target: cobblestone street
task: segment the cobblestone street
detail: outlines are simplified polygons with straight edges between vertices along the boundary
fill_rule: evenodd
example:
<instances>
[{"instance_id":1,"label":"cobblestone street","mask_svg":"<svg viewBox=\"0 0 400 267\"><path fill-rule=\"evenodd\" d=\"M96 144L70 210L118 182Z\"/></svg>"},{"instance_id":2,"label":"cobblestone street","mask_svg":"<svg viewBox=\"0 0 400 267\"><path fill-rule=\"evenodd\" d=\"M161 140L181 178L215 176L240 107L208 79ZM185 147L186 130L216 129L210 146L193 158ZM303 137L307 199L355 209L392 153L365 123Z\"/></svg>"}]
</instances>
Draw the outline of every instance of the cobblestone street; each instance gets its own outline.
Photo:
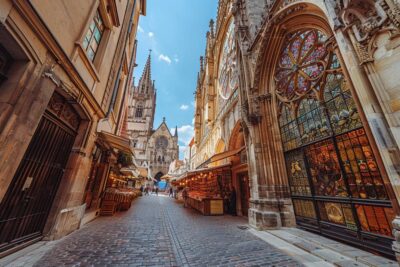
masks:
<instances>
[{"instance_id":1,"label":"cobblestone street","mask_svg":"<svg viewBox=\"0 0 400 267\"><path fill-rule=\"evenodd\" d=\"M161 196L140 197L134 202L132 208L125 213L121 213L113 217L100 217L80 230L73 233L58 243L37 262L35 266L218 266L296 266L300 265L289 257L267 243L256 237L247 231L237 228L246 224L246 220L238 217L225 216L211 217L203 216L190 209L186 209L172 199Z\"/></svg>"}]
</instances>

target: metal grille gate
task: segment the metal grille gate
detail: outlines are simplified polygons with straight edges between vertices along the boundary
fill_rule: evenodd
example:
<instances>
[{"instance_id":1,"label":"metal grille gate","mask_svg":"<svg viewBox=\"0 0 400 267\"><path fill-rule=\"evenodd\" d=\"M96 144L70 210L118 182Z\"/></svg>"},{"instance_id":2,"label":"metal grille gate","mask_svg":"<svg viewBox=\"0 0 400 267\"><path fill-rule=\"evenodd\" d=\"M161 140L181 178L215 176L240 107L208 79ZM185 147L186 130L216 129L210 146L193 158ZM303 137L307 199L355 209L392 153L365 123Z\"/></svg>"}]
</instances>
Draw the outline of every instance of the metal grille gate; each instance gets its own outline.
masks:
<instances>
[{"instance_id":1,"label":"metal grille gate","mask_svg":"<svg viewBox=\"0 0 400 267\"><path fill-rule=\"evenodd\" d=\"M42 118L4 198L0 206L0 251L3 251L28 240L41 236L44 227L61 179L70 153L75 139L75 132L70 129L49 113L46 112Z\"/></svg>"}]
</instances>

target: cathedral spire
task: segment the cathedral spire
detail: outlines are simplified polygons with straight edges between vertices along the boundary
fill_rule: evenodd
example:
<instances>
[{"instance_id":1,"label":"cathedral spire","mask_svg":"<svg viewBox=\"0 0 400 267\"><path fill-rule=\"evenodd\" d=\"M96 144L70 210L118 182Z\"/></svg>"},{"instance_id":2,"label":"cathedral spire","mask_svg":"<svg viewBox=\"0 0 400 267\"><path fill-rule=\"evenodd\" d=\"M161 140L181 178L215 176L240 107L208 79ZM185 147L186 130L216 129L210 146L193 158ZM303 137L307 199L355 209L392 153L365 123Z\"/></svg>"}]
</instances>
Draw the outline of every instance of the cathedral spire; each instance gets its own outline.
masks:
<instances>
[{"instance_id":1,"label":"cathedral spire","mask_svg":"<svg viewBox=\"0 0 400 267\"><path fill-rule=\"evenodd\" d=\"M174 136L177 137L178 137L178 129L176 125L175 132Z\"/></svg>"},{"instance_id":2,"label":"cathedral spire","mask_svg":"<svg viewBox=\"0 0 400 267\"><path fill-rule=\"evenodd\" d=\"M153 50L149 50L149 54L141 77L139 81L138 88L138 92L147 94L149 91L149 90L153 89L154 83L151 78L151 51Z\"/></svg>"}]
</instances>

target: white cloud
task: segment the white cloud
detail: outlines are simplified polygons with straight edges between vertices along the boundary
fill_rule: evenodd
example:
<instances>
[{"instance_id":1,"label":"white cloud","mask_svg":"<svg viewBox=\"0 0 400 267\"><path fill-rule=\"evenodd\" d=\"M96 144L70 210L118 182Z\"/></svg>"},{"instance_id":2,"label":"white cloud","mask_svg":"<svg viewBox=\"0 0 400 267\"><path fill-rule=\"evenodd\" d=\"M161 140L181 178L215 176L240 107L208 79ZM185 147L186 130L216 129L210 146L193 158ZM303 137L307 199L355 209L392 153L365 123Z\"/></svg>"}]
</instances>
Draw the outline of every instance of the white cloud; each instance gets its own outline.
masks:
<instances>
[{"instance_id":1,"label":"white cloud","mask_svg":"<svg viewBox=\"0 0 400 267\"><path fill-rule=\"evenodd\" d=\"M149 32L148 35L150 38L154 37L154 33L153 32Z\"/></svg>"},{"instance_id":2,"label":"white cloud","mask_svg":"<svg viewBox=\"0 0 400 267\"><path fill-rule=\"evenodd\" d=\"M183 104L180 106L180 110L186 110L190 107L187 105Z\"/></svg>"},{"instance_id":3,"label":"white cloud","mask_svg":"<svg viewBox=\"0 0 400 267\"><path fill-rule=\"evenodd\" d=\"M171 64L172 61L171 60L167 55L161 54L160 54L158 58L160 61L163 61L167 63L167 64Z\"/></svg>"},{"instance_id":4,"label":"white cloud","mask_svg":"<svg viewBox=\"0 0 400 267\"><path fill-rule=\"evenodd\" d=\"M193 126L195 122L195 118L193 118L192 120L192 124Z\"/></svg>"},{"instance_id":5,"label":"white cloud","mask_svg":"<svg viewBox=\"0 0 400 267\"><path fill-rule=\"evenodd\" d=\"M139 24L138 26L138 31L142 33L144 32L144 30Z\"/></svg>"},{"instance_id":6,"label":"white cloud","mask_svg":"<svg viewBox=\"0 0 400 267\"><path fill-rule=\"evenodd\" d=\"M190 142L191 140L194 135L194 127L191 125L184 125L178 128L178 134L179 142L185 145L186 147Z\"/></svg>"}]
</instances>

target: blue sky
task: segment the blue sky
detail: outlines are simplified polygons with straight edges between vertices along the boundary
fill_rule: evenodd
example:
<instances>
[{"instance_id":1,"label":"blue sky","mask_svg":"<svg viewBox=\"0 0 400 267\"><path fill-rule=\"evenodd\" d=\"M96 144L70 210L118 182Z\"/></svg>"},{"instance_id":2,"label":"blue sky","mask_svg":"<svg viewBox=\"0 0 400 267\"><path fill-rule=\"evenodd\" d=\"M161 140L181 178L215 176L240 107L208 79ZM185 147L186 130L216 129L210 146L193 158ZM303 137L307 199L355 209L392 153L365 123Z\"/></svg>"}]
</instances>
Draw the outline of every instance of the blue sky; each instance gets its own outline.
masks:
<instances>
[{"instance_id":1,"label":"blue sky","mask_svg":"<svg viewBox=\"0 0 400 267\"><path fill-rule=\"evenodd\" d=\"M206 33L209 29L209 19L215 19L217 8L217 0L147 0L147 15L141 17L137 36L138 44L137 62L138 66L134 71L136 84L140 77L150 49L152 50L152 77L155 81L157 92L157 103L154 127L158 127L164 116L169 127L174 128L178 125L179 143L181 147L180 159L183 157L182 150L193 134L194 94L199 66L199 58L205 51Z\"/></svg>"}]
</instances>

